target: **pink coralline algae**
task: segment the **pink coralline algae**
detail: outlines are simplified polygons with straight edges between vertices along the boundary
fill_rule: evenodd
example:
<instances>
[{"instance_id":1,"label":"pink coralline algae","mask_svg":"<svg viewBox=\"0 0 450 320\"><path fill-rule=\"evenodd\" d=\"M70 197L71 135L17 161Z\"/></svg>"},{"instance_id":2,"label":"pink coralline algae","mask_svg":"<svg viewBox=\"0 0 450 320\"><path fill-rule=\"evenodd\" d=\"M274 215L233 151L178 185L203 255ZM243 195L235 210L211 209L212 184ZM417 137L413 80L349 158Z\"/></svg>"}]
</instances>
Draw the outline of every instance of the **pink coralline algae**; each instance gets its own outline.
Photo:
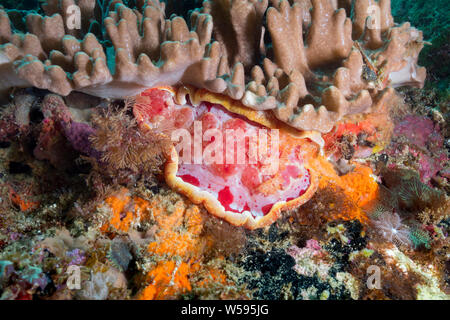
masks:
<instances>
[{"instance_id":1,"label":"pink coralline algae","mask_svg":"<svg viewBox=\"0 0 450 320\"><path fill-rule=\"evenodd\" d=\"M419 171L422 182L427 183L442 170L443 172L446 164L449 160L444 147L444 139L440 131L439 125L434 123L431 119L418 115L408 115L395 126L394 133L393 142L391 146L387 151L388 155L396 157L409 154L414 160L416 169Z\"/></svg>"},{"instance_id":2,"label":"pink coralline algae","mask_svg":"<svg viewBox=\"0 0 450 320\"><path fill-rule=\"evenodd\" d=\"M441 136L439 126L430 119L417 115L408 115L394 128L394 133L399 136L401 135L407 138L409 142L413 142L417 147L424 149L429 148L433 150L441 148L443 143L443 137Z\"/></svg>"}]
</instances>

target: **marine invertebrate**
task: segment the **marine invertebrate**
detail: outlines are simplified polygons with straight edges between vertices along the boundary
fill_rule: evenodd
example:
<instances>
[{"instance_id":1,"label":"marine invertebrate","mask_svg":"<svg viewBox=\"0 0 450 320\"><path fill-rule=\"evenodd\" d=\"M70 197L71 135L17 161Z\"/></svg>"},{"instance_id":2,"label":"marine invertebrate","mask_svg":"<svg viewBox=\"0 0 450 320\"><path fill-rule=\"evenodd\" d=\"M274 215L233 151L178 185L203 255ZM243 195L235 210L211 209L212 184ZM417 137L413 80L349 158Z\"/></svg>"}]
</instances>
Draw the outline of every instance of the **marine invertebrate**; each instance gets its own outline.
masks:
<instances>
[{"instance_id":1,"label":"marine invertebrate","mask_svg":"<svg viewBox=\"0 0 450 320\"><path fill-rule=\"evenodd\" d=\"M118 181L134 181L140 178L150 179L159 172L168 151L168 144L165 138L152 130L140 131L139 132L137 122L126 114L130 105L126 104L123 108L118 111L114 112L111 106L104 110L100 110L92 115L93 133L88 137L92 148L97 156L92 161L100 174L108 178Z\"/></svg>"},{"instance_id":2,"label":"marine invertebrate","mask_svg":"<svg viewBox=\"0 0 450 320\"><path fill-rule=\"evenodd\" d=\"M19 277L15 285L5 287L0 298L3 300L31 300L33 294L39 290L44 290L49 283L49 280L41 268L31 265L27 265L17 268L20 270L15 270L11 261L0 261L0 268L2 268L1 277L2 282L7 283L10 277Z\"/></svg>"},{"instance_id":3,"label":"marine invertebrate","mask_svg":"<svg viewBox=\"0 0 450 320\"><path fill-rule=\"evenodd\" d=\"M415 249L419 248L423 246L427 249L430 249L432 240L428 231L423 229L419 226L414 226L416 227L411 228L410 234L410 238L411 242Z\"/></svg>"},{"instance_id":4,"label":"marine invertebrate","mask_svg":"<svg viewBox=\"0 0 450 320\"><path fill-rule=\"evenodd\" d=\"M63 170L73 166L73 162L79 152L85 156L98 157L97 153L91 146L88 137L93 134L93 128L77 113L83 113L79 109L69 107L61 96L47 93L40 95L31 91L24 91L16 93L12 102L4 112L0 126L2 131L2 141L12 141L19 142L23 149L28 149L27 144L34 146L33 155L40 160L47 160L55 167Z\"/></svg>"},{"instance_id":5,"label":"marine invertebrate","mask_svg":"<svg viewBox=\"0 0 450 320\"><path fill-rule=\"evenodd\" d=\"M131 253L128 244L122 239L116 238L112 241L110 249L108 253L108 260L112 262L115 267L121 271L126 271L133 257Z\"/></svg>"},{"instance_id":6,"label":"marine invertebrate","mask_svg":"<svg viewBox=\"0 0 450 320\"><path fill-rule=\"evenodd\" d=\"M61 131L57 121L50 119L46 119L42 124L42 131L41 131L38 139L38 143L33 153L36 158L40 160L47 160L56 168L63 169L67 169L75 158L76 154L67 141Z\"/></svg>"},{"instance_id":7,"label":"marine invertebrate","mask_svg":"<svg viewBox=\"0 0 450 320\"><path fill-rule=\"evenodd\" d=\"M105 200L105 203L111 208L111 215L109 219L100 229L104 232L110 231L117 232L128 232L134 224L138 223L148 211L148 203L137 197L132 198L128 189L122 188L114 193L109 195Z\"/></svg>"},{"instance_id":8,"label":"marine invertebrate","mask_svg":"<svg viewBox=\"0 0 450 320\"><path fill-rule=\"evenodd\" d=\"M0 74L7 72L9 76L0 81L0 90L14 100L0 115L0 166L1 198L8 199L8 183L18 192L9 196L16 208L2 200L0 222L0 283L5 297L19 298L152 299L195 298L357 298L363 296L415 299L423 282L416 266L424 266L424 271L439 272L442 282L424 280L439 297L446 274L447 197L432 190L437 175L446 180L444 140L435 124L422 117L408 116L391 128L402 111L391 113L398 106L394 87L405 85L422 86L425 70L417 66L417 56L423 45L421 33L408 24L398 25L392 21L389 0L215 0L186 2L149 0L48 0L31 13L0 8ZM75 293L67 288L65 270L74 264L82 269L82 290ZM371 294L366 285L368 265L381 266L383 288ZM82 13L79 28L69 28L70 5L78 5ZM422 181L394 168L404 166L420 169ZM396 141L377 159L373 155L387 146L393 130ZM407 150L408 160L398 164L395 152ZM11 255L3 253L27 240L31 242ZM376 215L368 215L371 203L383 203ZM232 131L233 152L227 151L227 131ZM400 252L391 243L416 249ZM29 197L24 186L33 185L33 198ZM173 16L165 4L184 17ZM269 147L261 157L259 145ZM379 21L370 11L380 12ZM422 132L410 130L415 124ZM188 14L184 10L200 7ZM42 287L32 281L38 277Z\"/></svg>"},{"instance_id":9,"label":"marine invertebrate","mask_svg":"<svg viewBox=\"0 0 450 320\"><path fill-rule=\"evenodd\" d=\"M92 300L106 300L111 294L115 290L122 290L122 291L126 290L126 280L122 274L111 269L105 270L95 270L89 280L83 282L82 289L76 293L79 299ZM100 265L95 267L100 268Z\"/></svg>"},{"instance_id":10,"label":"marine invertebrate","mask_svg":"<svg viewBox=\"0 0 450 320\"><path fill-rule=\"evenodd\" d=\"M35 97L30 94L17 94L14 98L8 105L3 108L1 112L0 129L0 141L5 142L9 142L26 135L30 129L30 114L33 107L37 102Z\"/></svg>"},{"instance_id":11,"label":"marine invertebrate","mask_svg":"<svg viewBox=\"0 0 450 320\"><path fill-rule=\"evenodd\" d=\"M398 246L403 247L411 247L412 243L410 236L410 231L409 227L402 223L400 216L396 213L386 212L377 219L373 223L379 234L388 241L393 243Z\"/></svg>"},{"instance_id":12,"label":"marine invertebrate","mask_svg":"<svg viewBox=\"0 0 450 320\"><path fill-rule=\"evenodd\" d=\"M2 88L34 86L65 95L74 90L109 98L122 98L135 95L149 87L164 85L187 84L213 92L225 94L256 110L267 112L293 127L304 130L330 131L336 121L349 114L377 111L374 102L384 97L386 86L423 85L426 69L417 67L417 57L423 45L421 32L407 24L395 25L390 15L390 1L374 2L359 0L350 8L349 3L323 0L275 1L269 6L268 1L206 1L200 10L195 10L191 16L191 30L181 16L164 19L165 4L158 1L138 1L135 10L124 5L121 0L104 1L101 7L97 1L58 2L49 0L43 7L45 15L33 14L26 16L26 35L11 26L16 20L8 16L8 10L1 10L1 39L2 69L11 71L7 81L2 82ZM68 26L68 5L78 4L82 13L80 28L74 30ZM105 27L94 35L92 23L101 11ZM367 10L370 4L380 11L381 21L374 21ZM266 30L270 34L271 44L262 36Z\"/></svg>"},{"instance_id":13,"label":"marine invertebrate","mask_svg":"<svg viewBox=\"0 0 450 320\"><path fill-rule=\"evenodd\" d=\"M21 195L14 190L10 185L9 188L9 198L12 204L17 207L22 211L24 212L28 212L34 210L39 207L40 203L37 201L33 201L27 198L31 195L27 194L30 192L26 192L25 191L23 195Z\"/></svg>"},{"instance_id":14,"label":"marine invertebrate","mask_svg":"<svg viewBox=\"0 0 450 320\"><path fill-rule=\"evenodd\" d=\"M450 297L445 291L441 289L439 278L437 276L438 272L434 266L430 268L414 261L402 252L396 247L388 247L380 251L382 252L383 257L390 267L397 270L396 278L405 278L411 281L403 281L403 285L401 283L397 284L399 286L403 294L411 296L411 290L406 290L400 287L405 285L410 286L416 289L416 295L411 297L421 300L446 300ZM394 273L390 273L390 277L393 278Z\"/></svg>"},{"instance_id":15,"label":"marine invertebrate","mask_svg":"<svg viewBox=\"0 0 450 320\"><path fill-rule=\"evenodd\" d=\"M305 276L312 277L316 274L321 280L325 280L328 276L328 273L332 266L330 262L331 261L327 261L327 252L321 252L321 248L317 241L311 239L307 241L306 247L302 248L298 248L297 246L292 246L288 248L287 253L295 259L296 263L294 270L298 273ZM318 260L321 262L318 263L314 260Z\"/></svg>"},{"instance_id":16,"label":"marine invertebrate","mask_svg":"<svg viewBox=\"0 0 450 320\"><path fill-rule=\"evenodd\" d=\"M306 240L306 247L300 248L292 244L290 240L298 241L295 237L291 239L283 227L278 230L274 225L268 230L262 230L258 236L250 236L246 254L242 256L239 263L246 272L241 272L239 276L240 280L247 284L254 298L271 300L282 299L349 299L358 297L358 290L351 287L358 287L352 276L343 270L334 258L332 250L313 239ZM264 245L260 245L260 240Z\"/></svg>"},{"instance_id":17,"label":"marine invertebrate","mask_svg":"<svg viewBox=\"0 0 450 320\"><path fill-rule=\"evenodd\" d=\"M396 199L399 209L411 214L416 215L426 209L433 211L438 215L439 207L446 207L446 197L444 193L438 189L433 188L421 182L420 177L416 172L406 169L392 168L394 169L386 169L382 170L383 183L388 187L392 194ZM444 216L440 215L442 219Z\"/></svg>"},{"instance_id":18,"label":"marine invertebrate","mask_svg":"<svg viewBox=\"0 0 450 320\"><path fill-rule=\"evenodd\" d=\"M390 142L393 131L393 123L391 119L388 104L392 104L396 107L399 97L392 90L385 95L384 99L376 102L376 106L377 112L369 114L363 116L359 115L348 116L343 120L338 122L331 131L323 135L325 143L325 152L330 155L332 161L338 161L342 158L348 160L360 158L365 158L384 149Z\"/></svg>"},{"instance_id":19,"label":"marine invertebrate","mask_svg":"<svg viewBox=\"0 0 450 320\"><path fill-rule=\"evenodd\" d=\"M17 239L0 252L0 286L1 290L0 299L5 300L30 300L52 290L53 282L51 277L48 271L54 260L48 253L41 249L33 247L33 243L25 238L23 239Z\"/></svg>"},{"instance_id":20,"label":"marine invertebrate","mask_svg":"<svg viewBox=\"0 0 450 320\"><path fill-rule=\"evenodd\" d=\"M331 163L326 159L318 154L316 147L312 146L314 156L311 162L311 167L319 177L318 189L309 202L293 212L296 221L303 224L312 224L318 226L327 221L342 219L346 221L356 219L365 224L369 221L364 208L378 198L379 194L379 186L374 177L372 169L364 165L355 164L355 167L349 172L340 176Z\"/></svg>"},{"instance_id":21,"label":"marine invertebrate","mask_svg":"<svg viewBox=\"0 0 450 320\"><path fill-rule=\"evenodd\" d=\"M314 170L308 170L309 153L306 145L310 143L305 138L291 136L288 132L278 130L267 132L267 129L249 121L255 119L250 111L246 115L249 119L235 116L229 113L229 109L247 109L235 101L232 105L226 98L219 104L220 99L209 101L209 95L196 94L195 90L188 91L190 99L199 105L194 108L189 104L174 104L173 98L187 102L186 98L177 94L172 90L172 94L166 90L150 89L137 98L133 110L136 117L144 128L165 132L173 138L176 133L177 139L182 138L182 146L172 152L165 165L165 178L170 187L184 194L195 203L202 203L212 214L233 224L252 229L259 228L273 223L280 215L281 211L296 208L310 199L316 189L317 181Z\"/></svg>"},{"instance_id":22,"label":"marine invertebrate","mask_svg":"<svg viewBox=\"0 0 450 320\"><path fill-rule=\"evenodd\" d=\"M215 298L219 294L234 296L238 294L239 289L233 287L225 272L219 266L225 262L221 252L213 251L217 240L213 235L204 231L204 221L211 219L200 207L184 201L180 195L172 193L168 196L159 194L149 199L134 196L126 189L122 189L106 199L105 204L112 209L110 213L109 220L101 229L104 233L116 236L120 234L127 235L132 239L138 238L141 248L141 265L145 260L143 274L139 276L137 299L165 299L174 298L193 292L211 292ZM113 259L115 263L130 261L129 249L123 248L113 249L115 239L107 256L109 260ZM213 287L228 288L226 293L214 292ZM115 250L121 257L113 258L111 250ZM120 243L125 240L116 240ZM137 229L145 231L138 232Z\"/></svg>"},{"instance_id":23,"label":"marine invertebrate","mask_svg":"<svg viewBox=\"0 0 450 320\"><path fill-rule=\"evenodd\" d=\"M211 247L212 243L208 236L202 234L204 217L197 206L186 208L181 201L176 202L169 213L165 207L155 199L151 203L152 210L152 214L158 227L156 232L154 241L150 242L147 248L147 252L157 257L157 263L146 275L148 284L142 291L139 296L140 299L161 299L174 297L191 291L193 286L207 286L212 283L211 279L196 278L200 283L194 282L193 276L198 273L201 268L201 262L205 259L204 254ZM215 268L211 268L211 273L221 272Z\"/></svg>"},{"instance_id":24,"label":"marine invertebrate","mask_svg":"<svg viewBox=\"0 0 450 320\"><path fill-rule=\"evenodd\" d=\"M66 252L66 256L72 260L69 263L69 265L83 265L86 260L85 253L84 251L77 248Z\"/></svg>"}]
</instances>

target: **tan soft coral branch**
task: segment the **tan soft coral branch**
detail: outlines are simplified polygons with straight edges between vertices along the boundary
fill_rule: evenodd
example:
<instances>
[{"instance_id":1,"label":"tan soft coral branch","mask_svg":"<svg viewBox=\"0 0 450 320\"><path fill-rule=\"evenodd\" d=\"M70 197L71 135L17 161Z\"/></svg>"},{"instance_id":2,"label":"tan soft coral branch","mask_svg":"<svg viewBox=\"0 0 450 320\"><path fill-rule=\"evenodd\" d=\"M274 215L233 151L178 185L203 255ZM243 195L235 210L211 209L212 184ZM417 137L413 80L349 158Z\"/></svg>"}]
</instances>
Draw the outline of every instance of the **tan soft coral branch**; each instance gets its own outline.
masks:
<instances>
[{"instance_id":1,"label":"tan soft coral branch","mask_svg":"<svg viewBox=\"0 0 450 320\"><path fill-rule=\"evenodd\" d=\"M316 0L308 0L280 1L274 0L267 12L267 26L273 41L273 61L264 61L264 70L256 66L252 73L253 78L247 87L243 102L247 106L261 110L272 109L277 118L298 129L326 132L332 129L335 122L347 115L365 112L374 112L373 103L389 83L393 86L409 85L422 86L425 78L425 68L417 68L417 59L422 43L421 33L407 25L395 26L390 11L390 2L383 0L379 2L366 0L348 1ZM369 27L371 10L379 13L379 26L375 29ZM345 16L353 10L354 22ZM338 65L338 69L329 69L334 65Z\"/></svg>"},{"instance_id":2,"label":"tan soft coral branch","mask_svg":"<svg viewBox=\"0 0 450 320\"><path fill-rule=\"evenodd\" d=\"M226 0L217 0L213 1L204 1L202 12L209 14L213 17L214 27L214 38L220 43L224 53L230 65L234 65L237 63L242 63L247 71L251 69L258 61L260 55L261 43L264 34L263 21L263 17L268 5L268 0L244 0L240 1Z\"/></svg>"},{"instance_id":3,"label":"tan soft coral branch","mask_svg":"<svg viewBox=\"0 0 450 320\"><path fill-rule=\"evenodd\" d=\"M307 7L296 2L291 6L288 1L280 1L276 7L269 8L267 15L267 25L273 41L273 50L275 65L269 61L265 61L265 80L262 70L255 69L254 81L251 85L243 101L245 105L262 109L273 109L277 118L299 129L328 132L339 118L356 110L366 110L372 103L370 96L366 90L354 96L352 92L348 92L351 86L344 86L347 92L343 93L338 88L343 86L344 81L363 67L354 64L359 62L354 59L340 70L336 81L332 79L333 75L326 77L313 71L314 69L338 62L342 62L350 54L353 43L351 36L351 20L347 18L344 9L337 10L330 1L312 0L311 25L304 36L304 23ZM265 98L269 90L273 98ZM265 82L268 90L261 89ZM333 81L338 85L333 87Z\"/></svg>"},{"instance_id":4,"label":"tan soft coral branch","mask_svg":"<svg viewBox=\"0 0 450 320\"><path fill-rule=\"evenodd\" d=\"M393 22L389 0L295 0L287 1L269 0L205 0L204 7L191 13L190 29L182 17L166 18L164 1L137 1L137 8L131 9L118 0L106 1L107 7L102 8L93 0L48 0L43 8L48 17L30 13L26 18L26 35L14 30L12 26L18 18L15 13L8 17L6 10L0 10L0 72L8 75L0 80L0 91L7 91L12 87L34 86L67 96L73 90L105 98L122 98L135 95L150 87L165 85L189 85L227 95L253 109L270 113L295 129L329 132L337 121L350 114L374 111L374 102L387 86L411 85L421 87L424 81L426 70L417 66L418 55L423 45L422 34L407 23L399 26ZM79 5L81 14L81 30L69 30L66 25L68 17L67 9L72 5ZM371 12L379 12L379 28L373 28L374 17Z\"/></svg>"},{"instance_id":5,"label":"tan soft coral branch","mask_svg":"<svg viewBox=\"0 0 450 320\"><path fill-rule=\"evenodd\" d=\"M31 85L65 95L75 90L106 98L120 98L137 94L146 88L161 84L175 84L182 81L185 71L191 66L203 59L206 45L209 44L213 25L207 16L200 17L194 26L195 32L189 30L184 19L177 17L166 21L164 17L164 7L157 1L150 2L143 8L142 13L124 6L120 1L113 1L109 15L104 22L107 33L114 47L115 59L115 71L108 68L108 55L104 47L93 34L89 33L81 40L66 34L63 18L59 13L47 18L33 13L27 16L27 25L31 35L25 36L23 41L11 41L21 36L14 34L6 27L2 29L2 37L8 41L2 51L2 68L12 69L14 65L19 80L13 82L20 86ZM0 20L3 26L10 26L7 14L2 11ZM66 7L68 3L60 8L46 8L50 12L61 10ZM31 47L39 48L41 43L45 46L40 51ZM70 72L69 77L65 72Z\"/></svg>"}]
</instances>

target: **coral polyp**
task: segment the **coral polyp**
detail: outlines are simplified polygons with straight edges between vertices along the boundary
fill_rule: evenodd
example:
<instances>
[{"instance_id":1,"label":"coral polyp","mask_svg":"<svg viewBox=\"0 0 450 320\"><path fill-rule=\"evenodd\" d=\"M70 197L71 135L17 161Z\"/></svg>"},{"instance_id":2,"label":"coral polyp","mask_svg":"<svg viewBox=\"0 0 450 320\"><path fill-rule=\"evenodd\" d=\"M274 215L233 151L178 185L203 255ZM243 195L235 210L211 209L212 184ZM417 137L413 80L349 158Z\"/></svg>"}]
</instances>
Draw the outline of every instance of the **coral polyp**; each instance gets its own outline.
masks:
<instances>
[{"instance_id":1,"label":"coral polyp","mask_svg":"<svg viewBox=\"0 0 450 320\"><path fill-rule=\"evenodd\" d=\"M9 300L117 300L150 300L257 299L280 300L337 299L449 299L448 235L450 230L449 98L445 75L435 61L445 65L449 59L445 33L431 32L425 10L414 4L414 11L402 1L376 0L209 0L205 1L115 0L55 0L19 2L0 0L0 299ZM445 6L433 0L422 7L435 6L437 17Z\"/></svg>"}]
</instances>

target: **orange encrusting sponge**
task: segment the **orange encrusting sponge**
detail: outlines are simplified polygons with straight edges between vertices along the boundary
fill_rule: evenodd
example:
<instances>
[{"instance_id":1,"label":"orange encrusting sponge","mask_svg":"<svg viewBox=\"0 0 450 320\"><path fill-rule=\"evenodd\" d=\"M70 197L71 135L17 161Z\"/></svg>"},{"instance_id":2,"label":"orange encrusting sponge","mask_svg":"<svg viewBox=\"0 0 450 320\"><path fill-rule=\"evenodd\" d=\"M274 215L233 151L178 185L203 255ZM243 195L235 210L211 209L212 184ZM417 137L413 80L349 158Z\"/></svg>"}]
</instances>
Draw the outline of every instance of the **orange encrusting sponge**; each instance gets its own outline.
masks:
<instances>
[{"instance_id":1,"label":"orange encrusting sponge","mask_svg":"<svg viewBox=\"0 0 450 320\"><path fill-rule=\"evenodd\" d=\"M111 208L112 214L111 218L102 228L102 232L130 232L135 222L142 221L152 221L155 225L154 240L147 245L147 254L156 260L155 264L145 276L147 285L140 292L137 296L138 299L169 299L190 292L194 286L204 288L217 284L227 285L228 281L222 270L202 264L205 254L211 247L213 243L211 235L203 235L203 226L206 215L195 205L189 205L180 200L171 205L166 204L157 196L149 200L131 195L128 189L122 188L119 192L106 198L105 203Z\"/></svg>"},{"instance_id":2,"label":"orange encrusting sponge","mask_svg":"<svg viewBox=\"0 0 450 320\"><path fill-rule=\"evenodd\" d=\"M339 219L346 220L358 219L362 223L368 223L368 218L363 207L378 197L379 187L373 175L372 169L364 165L357 164L353 171L341 176L337 174L331 163L322 157L317 157L313 165L319 176L319 185L316 198L310 201L320 201L327 206L326 212L318 213L324 215L328 221Z\"/></svg>"}]
</instances>

